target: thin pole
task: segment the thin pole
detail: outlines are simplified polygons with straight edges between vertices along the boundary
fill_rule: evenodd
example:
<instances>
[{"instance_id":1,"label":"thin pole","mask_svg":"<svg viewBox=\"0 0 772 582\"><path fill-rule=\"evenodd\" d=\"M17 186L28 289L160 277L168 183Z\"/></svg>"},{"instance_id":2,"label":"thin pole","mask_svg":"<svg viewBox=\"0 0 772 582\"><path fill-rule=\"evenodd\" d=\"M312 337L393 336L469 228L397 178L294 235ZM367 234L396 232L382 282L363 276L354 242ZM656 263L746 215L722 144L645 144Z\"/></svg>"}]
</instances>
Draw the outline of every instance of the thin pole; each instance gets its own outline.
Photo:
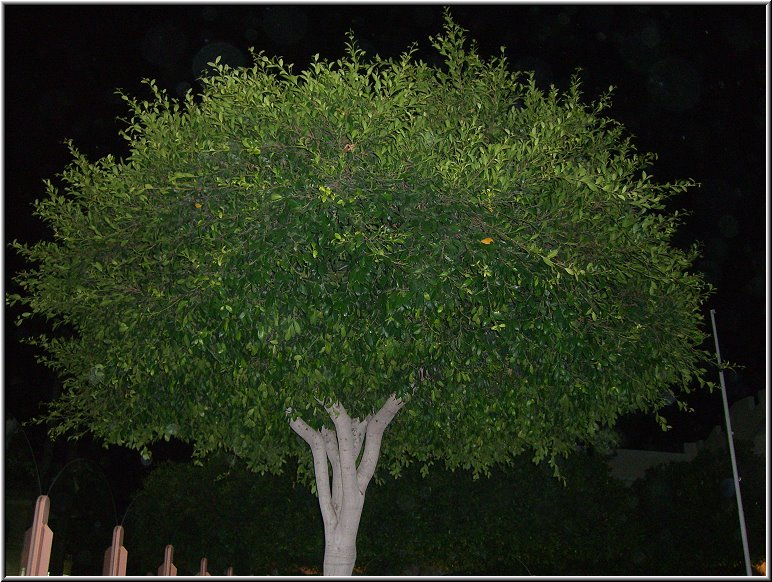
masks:
<instances>
[{"instance_id":1,"label":"thin pole","mask_svg":"<svg viewBox=\"0 0 772 582\"><path fill-rule=\"evenodd\" d=\"M745 563L746 571L746 576L752 576L751 564L750 560L746 528L737 466L728 403L726 393L723 370L716 328L715 315L715 310L711 308L710 312L715 343L723 403L729 449L731 458L738 511Z\"/></svg>"}]
</instances>

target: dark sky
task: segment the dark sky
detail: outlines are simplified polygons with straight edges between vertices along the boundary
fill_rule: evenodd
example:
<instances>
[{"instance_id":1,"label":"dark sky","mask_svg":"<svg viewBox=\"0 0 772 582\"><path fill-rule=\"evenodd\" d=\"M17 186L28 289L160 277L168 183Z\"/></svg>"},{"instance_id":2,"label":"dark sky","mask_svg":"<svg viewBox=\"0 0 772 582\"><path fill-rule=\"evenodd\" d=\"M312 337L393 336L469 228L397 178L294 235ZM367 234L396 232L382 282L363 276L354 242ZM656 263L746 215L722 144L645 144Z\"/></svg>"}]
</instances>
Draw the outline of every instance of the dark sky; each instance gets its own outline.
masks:
<instances>
[{"instance_id":1,"label":"dark sky","mask_svg":"<svg viewBox=\"0 0 772 582\"><path fill-rule=\"evenodd\" d=\"M727 375L729 402L765 388L766 259L765 48L767 5L724 5L452 5L453 17L478 42L481 55L496 55L503 44L513 69L536 70L537 80L545 89L551 82L563 89L579 67L586 97L593 98L613 84L616 88L610 115L623 123L634 136L638 149L660 154L652 173L658 181L693 178L703 186L675 199L673 207L692 212L675 240L681 247L700 240L705 257L696 265L718 289L704 312L709 327L709 309L716 309L722 356L744 368ZM70 160L62 141L69 138L92 159L109 154L126 155L125 143L117 134L128 111L114 90L147 97L141 78L153 78L174 97L198 87L196 79L205 63L220 54L229 65L249 64L249 46L281 57L301 70L315 52L330 60L342 55L346 32L352 29L363 50L386 57L397 55L418 40L422 58L429 58L428 36L442 31L441 5L188 5L3 5L4 107L4 243L17 239L32 243L42 235L41 225L31 215L31 202L44 194L42 180L54 178ZM5 310L5 416L24 420L35 414L39 403L55 393L56 381L18 341L22 332L13 325L13 313ZM689 397L695 413L688 416L666 408L673 430L667 437L658 433L651 418L632 417L621 423L627 446L666 448L674 443L702 439L723 418L719 392ZM3 283L8 291L12 274L21 267L17 257L5 250ZM136 456L126 455L139 468Z\"/></svg>"}]
</instances>

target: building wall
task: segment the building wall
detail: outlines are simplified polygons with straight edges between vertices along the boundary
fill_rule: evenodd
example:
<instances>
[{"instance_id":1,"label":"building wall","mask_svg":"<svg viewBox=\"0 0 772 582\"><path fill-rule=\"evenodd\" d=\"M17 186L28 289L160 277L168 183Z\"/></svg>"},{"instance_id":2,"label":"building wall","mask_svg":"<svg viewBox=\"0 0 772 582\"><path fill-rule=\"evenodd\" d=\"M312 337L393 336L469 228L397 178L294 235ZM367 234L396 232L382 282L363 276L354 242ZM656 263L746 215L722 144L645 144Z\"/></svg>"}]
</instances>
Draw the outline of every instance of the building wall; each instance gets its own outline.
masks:
<instances>
[{"instance_id":1,"label":"building wall","mask_svg":"<svg viewBox=\"0 0 772 582\"><path fill-rule=\"evenodd\" d=\"M701 448L727 448L727 438L722 423L714 428L705 440L683 444L683 452L678 453L642 450L618 449L608 461L611 476L621 480L629 485L645 475L646 470L657 465L673 462L687 462L693 459ZM730 420L735 440L747 440L753 442L754 453L766 458L767 425L766 420L765 390L761 390L754 395L739 400L730 407Z\"/></svg>"},{"instance_id":2,"label":"building wall","mask_svg":"<svg viewBox=\"0 0 772 582\"><path fill-rule=\"evenodd\" d=\"M766 457L766 405L765 400L766 390L758 391L755 396L749 396L734 403L730 408L730 420L735 440L745 440L754 442L754 454ZM714 428L704 442L704 446L711 448L727 448L726 434L722 423Z\"/></svg>"}]
</instances>

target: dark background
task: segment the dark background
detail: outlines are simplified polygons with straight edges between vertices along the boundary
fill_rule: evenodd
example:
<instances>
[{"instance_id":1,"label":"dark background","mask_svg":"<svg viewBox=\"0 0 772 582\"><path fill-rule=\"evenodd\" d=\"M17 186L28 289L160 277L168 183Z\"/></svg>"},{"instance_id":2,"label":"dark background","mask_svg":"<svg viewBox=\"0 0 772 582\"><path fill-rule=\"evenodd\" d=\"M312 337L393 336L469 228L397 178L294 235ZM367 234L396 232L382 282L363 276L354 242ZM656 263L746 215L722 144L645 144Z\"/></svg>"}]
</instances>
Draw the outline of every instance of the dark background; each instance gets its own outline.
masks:
<instances>
[{"instance_id":1,"label":"dark background","mask_svg":"<svg viewBox=\"0 0 772 582\"><path fill-rule=\"evenodd\" d=\"M729 403L765 389L766 323L765 44L767 5L538 5L451 5L452 17L477 41L482 56L495 56L503 44L512 69L535 70L538 84L566 89L571 75L580 67L585 97L593 100L611 85L616 86L610 115L625 124L639 150L660 154L652 172L659 182L691 178L702 185L674 199L671 207L691 212L674 243L683 247L699 241L704 257L695 265L717 289L703 311L710 332L709 310L715 308L723 358L740 366L726 375ZM44 195L43 179L54 179L70 160L63 141L70 138L89 158L127 154L126 144L117 134L128 111L114 90L149 98L141 78L153 78L174 97L199 88L197 77L218 54L228 65L250 64L249 47L282 57L300 71L315 53L332 60L343 54L346 31L352 29L362 49L386 57L397 56L417 40L421 59L435 61L427 38L442 31L442 5L161 5L3 5L4 123L4 284L6 292L13 289L11 278L23 266L6 244L15 239L30 243L48 235L32 214L31 202ZM5 419L28 420L58 392L58 381L49 371L35 362L33 350L19 342L31 329L14 326L15 310L4 309L4 391ZM96 460L109 477L119 517L147 468L136 453L115 447L106 453L87 439L80 443L46 443L40 427L24 427L43 473L43 491L67 461L82 456ZM623 447L678 451L683 442L703 439L723 418L720 393L704 391L687 397L694 413L681 413L673 405L663 411L673 428L663 434L650 416L637 415L624 418L617 426ZM186 447L155 447L154 458L186 458ZM705 347L713 350L712 337Z\"/></svg>"}]
</instances>

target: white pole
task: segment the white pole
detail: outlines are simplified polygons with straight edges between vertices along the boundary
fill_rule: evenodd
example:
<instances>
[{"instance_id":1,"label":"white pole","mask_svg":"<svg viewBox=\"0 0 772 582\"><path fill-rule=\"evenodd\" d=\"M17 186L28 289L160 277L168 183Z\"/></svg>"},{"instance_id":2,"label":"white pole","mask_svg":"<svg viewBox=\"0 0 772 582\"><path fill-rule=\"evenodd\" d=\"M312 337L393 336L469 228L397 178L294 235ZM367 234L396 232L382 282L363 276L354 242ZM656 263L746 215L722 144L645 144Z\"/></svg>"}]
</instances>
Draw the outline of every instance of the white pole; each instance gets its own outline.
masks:
<instances>
[{"instance_id":1,"label":"white pole","mask_svg":"<svg viewBox=\"0 0 772 582\"><path fill-rule=\"evenodd\" d=\"M728 443L731 458L738 511L745 563L747 576L752 576L751 564L750 560L746 528L738 473L731 424L723 371L716 328L715 315L715 310L711 308L710 312L714 336L724 410Z\"/></svg>"}]
</instances>

